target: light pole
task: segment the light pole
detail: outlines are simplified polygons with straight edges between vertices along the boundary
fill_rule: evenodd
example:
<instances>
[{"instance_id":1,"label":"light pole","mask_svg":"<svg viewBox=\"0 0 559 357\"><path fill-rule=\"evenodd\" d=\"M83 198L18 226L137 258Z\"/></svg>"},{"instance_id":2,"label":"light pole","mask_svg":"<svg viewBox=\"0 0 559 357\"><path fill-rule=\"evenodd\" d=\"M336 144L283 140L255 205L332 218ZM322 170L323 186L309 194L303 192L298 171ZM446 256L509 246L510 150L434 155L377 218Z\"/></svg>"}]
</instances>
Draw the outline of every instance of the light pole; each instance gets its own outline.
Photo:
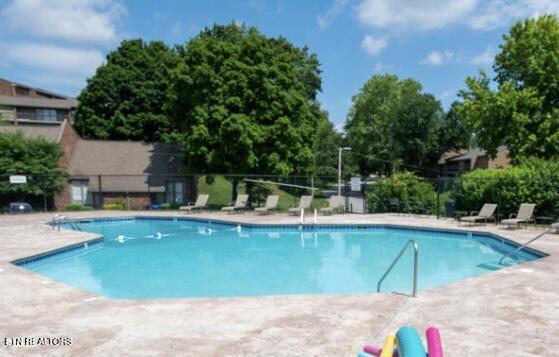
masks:
<instances>
[{"instance_id":1,"label":"light pole","mask_svg":"<svg viewBox=\"0 0 559 357\"><path fill-rule=\"evenodd\" d=\"M349 147L339 147L338 166L338 197L342 196L341 195L341 180L342 158L342 152L345 151L349 151L352 149Z\"/></svg>"}]
</instances>

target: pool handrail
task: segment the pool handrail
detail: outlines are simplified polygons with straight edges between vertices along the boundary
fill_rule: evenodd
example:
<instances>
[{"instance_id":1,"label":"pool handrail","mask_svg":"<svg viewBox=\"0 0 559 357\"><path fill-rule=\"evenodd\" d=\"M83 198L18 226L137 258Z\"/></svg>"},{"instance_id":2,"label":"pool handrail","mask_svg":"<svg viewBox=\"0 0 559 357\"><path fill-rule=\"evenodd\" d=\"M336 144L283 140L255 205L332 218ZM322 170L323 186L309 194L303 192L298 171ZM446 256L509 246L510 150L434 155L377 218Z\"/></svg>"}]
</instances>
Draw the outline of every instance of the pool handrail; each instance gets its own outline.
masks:
<instances>
[{"instance_id":1,"label":"pool handrail","mask_svg":"<svg viewBox=\"0 0 559 357\"><path fill-rule=\"evenodd\" d=\"M81 231L81 230L77 224L73 221L69 219L65 216L63 215L55 214L51 222L53 229L58 228L58 231L60 231L61 224L64 223L68 224L69 227L73 230Z\"/></svg>"},{"instance_id":2,"label":"pool handrail","mask_svg":"<svg viewBox=\"0 0 559 357\"><path fill-rule=\"evenodd\" d=\"M397 256L389 267L383 275L377 284L377 292L380 292L381 285L384 280L399 260L405 251L407 247L411 244L413 245L414 253L414 257L413 280L413 284L412 297L417 297L417 283L418 261L418 256L419 250L416 240L409 239L403 247Z\"/></svg>"},{"instance_id":3,"label":"pool handrail","mask_svg":"<svg viewBox=\"0 0 559 357\"><path fill-rule=\"evenodd\" d=\"M521 245L512 251L502 256L498 263L503 266L503 261L507 258L513 255L519 251L523 249L533 242L537 240L550 232L555 228L553 227L547 229L543 232L538 235L527 242Z\"/></svg>"}]
</instances>

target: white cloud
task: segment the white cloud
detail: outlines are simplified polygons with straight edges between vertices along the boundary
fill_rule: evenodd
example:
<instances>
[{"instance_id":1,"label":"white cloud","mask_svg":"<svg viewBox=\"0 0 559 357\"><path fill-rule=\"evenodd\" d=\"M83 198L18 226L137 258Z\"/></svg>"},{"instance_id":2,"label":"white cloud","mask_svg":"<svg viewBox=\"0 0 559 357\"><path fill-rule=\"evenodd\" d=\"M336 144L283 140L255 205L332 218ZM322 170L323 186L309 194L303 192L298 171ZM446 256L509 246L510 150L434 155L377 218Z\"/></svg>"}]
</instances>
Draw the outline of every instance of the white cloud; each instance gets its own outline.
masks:
<instances>
[{"instance_id":1,"label":"white cloud","mask_svg":"<svg viewBox=\"0 0 559 357\"><path fill-rule=\"evenodd\" d=\"M385 38L377 38L370 35L365 35L361 43L361 48L368 54L372 56L378 55L383 49L387 47L389 41Z\"/></svg>"},{"instance_id":2,"label":"white cloud","mask_svg":"<svg viewBox=\"0 0 559 357\"><path fill-rule=\"evenodd\" d=\"M431 51L424 60L423 60L419 63L432 65L434 66L438 66L449 63L455 59L455 55L454 52L447 50L443 50L445 51Z\"/></svg>"},{"instance_id":3,"label":"white cloud","mask_svg":"<svg viewBox=\"0 0 559 357\"><path fill-rule=\"evenodd\" d=\"M320 28L323 29L327 27L334 19L342 13L346 6L349 2L349 0L334 0L332 5L324 14L317 17L317 22Z\"/></svg>"},{"instance_id":4,"label":"white cloud","mask_svg":"<svg viewBox=\"0 0 559 357\"><path fill-rule=\"evenodd\" d=\"M445 100L449 98L450 96L454 94L454 92L449 90L447 90L443 92L438 96L440 100Z\"/></svg>"},{"instance_id":5,"label":"white cloud","mask_svg":"<svg viewBox=\"0 0 559 357\"><path fill-rule=\"evenodd\" d=\"M513 22L528 17L533 17L547 13L559 14L559 1L555 0L460 0L363 0L357 7L357 14L362 24L377 28L389 28L395 30L409 29L420 30L429 30L454 25L465 25L473 29L486 30L509 26Z\"/></svg>"},{"instance_id":6,"label":"white cloud","mask_svg":"<svg viewBox=\"0 0 559 357\"><path fill-rule=\"evenodd\" d=\"M176 35L180 35L181 34L183 30L183 26L182 22L178 21L179 22L175 22L171 28L171 30L172 34Z\"/></svg>"},{"instance_id":7,"label":"white cloud","mask_svg":"<svg viewBox=\"0 0 559 357\"><path fill-rule=\"evenodd\" d=\"M365 0L357 7L358 17L362 23L369 26L381 28L394 27L415 28L426 30L443 27L452 23L460 21L476 7L478 0L456 0L452 1L444 0Z\"/></svg>"},{"instance_id":8,"label":"white cloud","mask_svg":"<svg viewBox=\"0 0 559 357\"><path fill-rule=\"evenodd\" d=\"M95 69L103 62L104 58L102 53L98 50L92 49L71 48L42 44L25 43L21 44L10 44L5 47L6 57L12 62L49 71L51 74L56 73L62 76L66 75L87 77L94 73Z\"/></svg>"},{"instance_id":9,"label":"white cloud","mask_svg":"<svg viewBox=\"0 0 559 357\"><path fill-rule=\"evenodd\" d=\"M556 0L495 0L491 1L483 2L479 9L468 21L470 28L482 30L489 30L510 25L512 21L528 17L535 17L547 13L552 13L559 14L559 2Z\"/></svg>"},{"instance_id":10,"label":"white cloud","mask_svg":"<svg viewBox=\"0 0 559 357\"><path fill-rule=\"evenodd\" d=\"M494 49L490 47L487 47L485 51L471 58L470 63L474 64L475 65L488 66L493 64L495 57L496 53Z\"/></svg>"},{"instance_id":11,"label":"white cloud","mask_svg":"<svg viewBox=\"0 0 559 357\"><path fill-rule=\"evenodd\" d=\"M108 44L116 40L116 24L125 12L125 8L118 3L111 0L14 0L1 11L2 19L11 27L23 33L44 38L49 38L82 43Z\"/></svg>"}]
</instances>

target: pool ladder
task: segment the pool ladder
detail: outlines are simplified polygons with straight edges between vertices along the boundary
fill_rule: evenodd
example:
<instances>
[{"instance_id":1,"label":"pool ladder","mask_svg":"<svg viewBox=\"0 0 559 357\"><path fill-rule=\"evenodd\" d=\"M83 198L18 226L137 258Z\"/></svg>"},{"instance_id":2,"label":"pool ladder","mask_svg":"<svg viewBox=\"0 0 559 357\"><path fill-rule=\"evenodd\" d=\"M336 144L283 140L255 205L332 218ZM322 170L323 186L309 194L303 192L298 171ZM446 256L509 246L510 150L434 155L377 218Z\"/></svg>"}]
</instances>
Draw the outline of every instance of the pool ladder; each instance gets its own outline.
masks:
<instances>
[{"instance_id":1,"label":"pool ladder","mask_svg":"<svg viewBox=\"0 0 559 357\"><path fill-rule=\"evenodd\" d=\"M414 252L413 280L413 284L412 297L417 297L417 284L418 262L418 257L419 251L418 246L415 240L409 240L404 246L399 253L377 284L377 292L380 292L381 286L382 283L402 256L405 251L410 245L413 246Z\"/></svg>"},{"instance_id":2,"label":"pool ladder","mask_svg":"<svg viewBox=\"0 0 559 357\"><path fill-rule=\"evenodd\" d=\"M65 216L61 215L55 215L52 220L52 223L53 229L58 228L58 231L60 231L60 226L62 223L66 223L72 229L77 231L81 231L81 230L78 225L74 222L70 220Z\"/></svg>"},{"instance_id":3,"label":"pool ladder","mask_svg":"<svg viewBox=\"0 0 559 357\"><path fill-rule=\"evenodd\" d=\"M499 264L502 265L504 260L509 257L513 255L519 251L523 249L533 242L537 240L545 235L549 233L554 229L557 229L555 228L548 228L543 232L539 234L539 235L525 243L518 247L514 250L513 251L506 254L499 260Z\"/></svg>"}]
</instances>

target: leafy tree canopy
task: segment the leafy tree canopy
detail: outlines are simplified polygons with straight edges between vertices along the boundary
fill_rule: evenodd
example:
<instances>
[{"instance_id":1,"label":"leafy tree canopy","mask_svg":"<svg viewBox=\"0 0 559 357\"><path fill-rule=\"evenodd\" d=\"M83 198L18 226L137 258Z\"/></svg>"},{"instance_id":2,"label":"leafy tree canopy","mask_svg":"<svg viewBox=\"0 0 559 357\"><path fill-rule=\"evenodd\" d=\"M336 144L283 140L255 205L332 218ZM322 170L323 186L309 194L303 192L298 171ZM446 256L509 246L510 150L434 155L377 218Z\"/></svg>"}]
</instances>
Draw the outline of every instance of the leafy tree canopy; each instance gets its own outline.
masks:
<instances>
[{"instance_id":1,"label":"leafy tree canopy","mask_svg":"<svg viewBox=\"0 0 559 357\"><path fill-rule=\"evenodd\" d=\"M438 150L442 153L448 150L457 150L469 147L473 141L471 129L467 124L460 114L459 109L460 103L456 101L451 104L449 109L444 116L439 131L439 138L438 138L440 150Z\"/></svg>"},{"instance_id":2,"label":"leafy tree canopy","mask_svg":"<svg viewBox=\"0 0 559 357\"><path fill-rule=\"evenodd\" d=\"M443 120L443 111L440 104L432 95L423 93L421 84L414 79L405 79L401 80L395 75L374 75L353 98L353 103L345 125L348 145L352 148L353 157L357 162L363 175L388 168L386 162L398 162L405 165L423 167L435 164L441 151L438 141L439 133Z\"/></svg>"},{"instance_id":3,"label":"leafy tree canopy","mask_svg":"<svg viewBox=\"0 0 559 357\"><path fill-rule=\"evenodd\" d=\"M176 52L166 46L163 42L155 41L147 43L140 39L123 41L116 50L108 54L106 63L98 68L94 76L88 80L87 86L78 97L79 103L75 118L75 129L84 137L89 138L112 139L121 139L155 141L160 140L165 133L171 131L171 122L165 114L163 109L167 94L169 82L169 73L176 63Z\"/></svg>"},{"instance_id":4,"label":"leafy tree canopy","mask_svg":"<svg viewBox=\"0 0 559 357\"><path fill-rule=\"evenodd\" d=\"M30 175L26 184L10 184L7 175L0 180L0 195L18 194L23 195L43 195L52 196L53 194L62 191L64 180L66 177L66 173L59 169L59 161L62 155L62 151L58 144L50 142L42 138L26 138L19 132L13 133L0 133L0 172L5 175L18 174Z\"/></svg>"},{"instance_id":5,"label":"leafy tree canopy","mask_svg":"<svg viewBox=\"0 0 559 357\"><path fill-rule=\"evenodd\" d=\"M342 137L340 133L336 132L333 125L327 118L327 113L322 112L322 116L317 126L317 132L316 130L317 139L315 143L315 168L314 175L324 177L333 177L337 176L338 154L338 149L342 144Z\"/></svg>"},{"instance_id":6,"label":"leafy tree canopy","mask_svg":"<svg viewBox=\"0 0 559 357\"><path fill-rule=\"evenodd\" d=\"M509 34L504 36L504 42L500 47L502 51L496 56L494 68L496 74L497 88L492 90L488 76L482 71L478 77L467 77L466 82L467 89L460 92L463 102L458 109L459 113L469 124L475 132L480 146L487 150L488 154L494 156L499 145L507 145L513 161L532 156L543 158L559 157L559 20L554 16L548 15L519 22L512 27Z\"/></svg>"},{"instance_id":7,"label":"leafy tree canopy","mask_svg":"<svg viewBox=\"0 0 559 357\"><path fill-rule=\"evenodd\" d=\"M231 24L226 26L218 25L206 29L179 50L179 62L171 77L171 86L168 110L178 131L177 136L183 144L185 169L201 173L223 172L234 173L306 174L313 172L315 132L321 115L319 107L315 99L321 85L319 63L315 55L309 53L308 48L297 48L283 38L267 38L255 28Z\"/></svg>"}]
</instances>

